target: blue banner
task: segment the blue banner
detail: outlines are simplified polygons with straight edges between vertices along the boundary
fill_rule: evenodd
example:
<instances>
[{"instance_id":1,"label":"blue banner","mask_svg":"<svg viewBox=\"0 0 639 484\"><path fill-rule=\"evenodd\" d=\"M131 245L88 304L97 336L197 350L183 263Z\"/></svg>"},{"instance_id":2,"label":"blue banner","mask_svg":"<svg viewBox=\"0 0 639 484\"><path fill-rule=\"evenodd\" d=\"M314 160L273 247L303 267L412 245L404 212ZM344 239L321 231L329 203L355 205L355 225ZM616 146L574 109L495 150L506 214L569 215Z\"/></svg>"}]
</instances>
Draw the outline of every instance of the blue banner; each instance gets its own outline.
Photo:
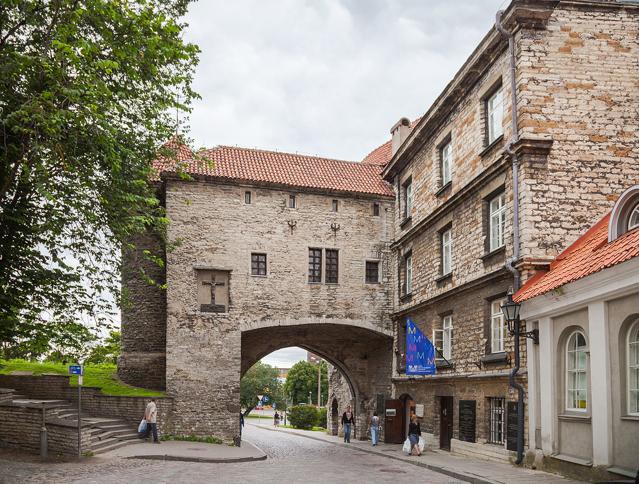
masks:
<instances>
[{"instance_id":1,"label":"blue banner","mask_svg":"<svg viewBox=\"0 0 639 484\"><path fill-rule=\"evenodd\" d=\"M433 344L410 319L408 319L406 329L406 374L411 375L431 375L436 373L435 356L435 349Z\"/></svg>"}]
</instances>

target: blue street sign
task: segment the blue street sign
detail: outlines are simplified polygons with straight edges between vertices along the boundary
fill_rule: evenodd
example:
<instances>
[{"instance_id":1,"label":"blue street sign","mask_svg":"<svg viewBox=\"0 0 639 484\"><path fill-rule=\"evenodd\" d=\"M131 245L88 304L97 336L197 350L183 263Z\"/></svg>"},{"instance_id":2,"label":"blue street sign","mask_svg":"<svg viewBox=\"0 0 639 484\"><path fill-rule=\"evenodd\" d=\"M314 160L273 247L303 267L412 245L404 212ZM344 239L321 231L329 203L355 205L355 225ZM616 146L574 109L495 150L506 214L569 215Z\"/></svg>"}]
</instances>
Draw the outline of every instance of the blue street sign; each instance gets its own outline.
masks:
<instances>
[{"instance_id":1,"label":"blue street sign","mask_svg":"<svg viewBox=\"0 0 639 484\"><path fill-rule=\"evenodd\" d=\"M265 395L266 396L263 396L262 402L264 403L268 403L269 401L269 397Z\"/></svg>"},{"instance_id":2,"label":"blue street sign","mask_svg":"<svg viewBox=\"0 0 639 484\"><path fill-rule=\"evenodd\" d=\"M276 409L276 403L273 403L272 407L274 408L272 409Z\"/></svg>"},{"instance_id":3,"label":"blue street sign","mask_svg":"<svg viewBox=\"0 0 639 484\"><path fill-rule=\"evenodd\" d=\"M82 375L82 366L78 365L70 365L69 368L69 374L76 375Z\"/></svg>"}]
</instances>

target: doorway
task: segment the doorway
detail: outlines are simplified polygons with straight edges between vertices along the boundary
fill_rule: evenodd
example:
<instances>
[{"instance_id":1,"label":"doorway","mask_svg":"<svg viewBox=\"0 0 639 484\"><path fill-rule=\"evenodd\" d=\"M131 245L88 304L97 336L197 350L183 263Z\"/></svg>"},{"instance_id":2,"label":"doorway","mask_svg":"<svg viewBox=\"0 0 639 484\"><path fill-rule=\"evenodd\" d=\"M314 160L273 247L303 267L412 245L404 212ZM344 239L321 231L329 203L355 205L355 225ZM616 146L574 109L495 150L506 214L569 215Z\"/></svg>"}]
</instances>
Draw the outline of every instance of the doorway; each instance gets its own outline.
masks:
<instances>
[{"instance_id":1,"label":"doorway","mask_svg":"<svg viewBox=\"0 0 639 484\"><path fill-rule=\"evenodd\" d=\"M402 403L402 435L404 441L408 436L408 431L410 423L410 419L411 415L415 413L416 407L415 401L413 400L411 396L407 394L404 394L399 398Z\"/></svg>"},{"instance_id":2,"label":"doorway","mask_svg":"<svg viewBox=\"0 0 639 484\"><path fill-rule=\"evenodd\" d=\"M453 396L444 396L439 398L440 400L440 411L439 415L440 419L440 448L444 450L450 450L451 441L453 432Z\"/></svg>"},{"instance_id":3,"label":"doorway","mask_svg":"<svg viewBox=\"0 0 639 484\"><path fill-rule=\"evenodd\" d=\"M404 422L403 414L404 404L400 399L385 400L384 431L384 443L393 443L400 444L404 442L403 431L403 420Z\"/></svg>"},{"instance_id":4,"label":"doorway","mask_svg":"<svg viewBox=\"0 0 639 484\"><path fill-rule=\"evenodd\" d=\"M331 433L333 436L337 436L339 431L339 419L338 402L335 397L332 402L331 409Z\"/></svg>"}]
</instances>

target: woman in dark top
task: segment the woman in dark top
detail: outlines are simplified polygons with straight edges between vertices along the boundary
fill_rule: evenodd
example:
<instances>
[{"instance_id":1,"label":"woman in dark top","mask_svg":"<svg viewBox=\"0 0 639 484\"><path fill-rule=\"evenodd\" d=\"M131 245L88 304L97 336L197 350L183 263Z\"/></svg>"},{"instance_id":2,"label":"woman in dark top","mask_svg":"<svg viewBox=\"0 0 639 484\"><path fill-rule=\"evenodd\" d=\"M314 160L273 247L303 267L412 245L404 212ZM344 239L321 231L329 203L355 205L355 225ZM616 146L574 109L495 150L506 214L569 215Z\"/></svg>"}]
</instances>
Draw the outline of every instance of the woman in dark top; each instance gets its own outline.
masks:
<instances>
[{"instance_id":1,"label":"woman in dark top","mask_svg":"<svg viewBox=\"0 0 639 484\"><path fill-rule=\"evenodd\" d=\"M415 414L411 415L411 421L409 425L408 437L410 441L411 445L411 456L414 453L419 456L421 456L421 452L419 448L419 440L421 433L420 425Z\"/></svg>"}]
</instances>

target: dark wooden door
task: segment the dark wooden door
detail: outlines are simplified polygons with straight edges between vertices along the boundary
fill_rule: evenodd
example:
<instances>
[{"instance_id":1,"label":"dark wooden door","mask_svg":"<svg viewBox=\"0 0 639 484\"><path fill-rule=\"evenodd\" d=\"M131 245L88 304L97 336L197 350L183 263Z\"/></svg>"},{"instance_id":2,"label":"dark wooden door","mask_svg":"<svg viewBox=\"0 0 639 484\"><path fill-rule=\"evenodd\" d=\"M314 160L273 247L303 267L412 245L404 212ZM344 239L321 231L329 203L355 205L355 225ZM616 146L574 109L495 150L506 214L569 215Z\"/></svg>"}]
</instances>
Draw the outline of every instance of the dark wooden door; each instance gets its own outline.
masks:
<instances>
[{"instance_id":1,"label":"dark wooden door","mask_svg":"<svg viewBox=\"0 0 639 484\"><path fill-rule=\"evenodd\" d=\"M403 421L404 406L402 400L386 400L385 403L384 427L385 433L385 443L403 443L403 431L402 427Z\"/></svg>"},{"instance_id":2,"label":"dark wooden door","mask_svg":"<svg viewBox=\"0 0 639 484\"><path fill-rule=\"evenodd\" d=\"M453 430L453 397L440 397L440 448L446 450L450 450L450 446Z\"/></svg>"}]
</instances>

